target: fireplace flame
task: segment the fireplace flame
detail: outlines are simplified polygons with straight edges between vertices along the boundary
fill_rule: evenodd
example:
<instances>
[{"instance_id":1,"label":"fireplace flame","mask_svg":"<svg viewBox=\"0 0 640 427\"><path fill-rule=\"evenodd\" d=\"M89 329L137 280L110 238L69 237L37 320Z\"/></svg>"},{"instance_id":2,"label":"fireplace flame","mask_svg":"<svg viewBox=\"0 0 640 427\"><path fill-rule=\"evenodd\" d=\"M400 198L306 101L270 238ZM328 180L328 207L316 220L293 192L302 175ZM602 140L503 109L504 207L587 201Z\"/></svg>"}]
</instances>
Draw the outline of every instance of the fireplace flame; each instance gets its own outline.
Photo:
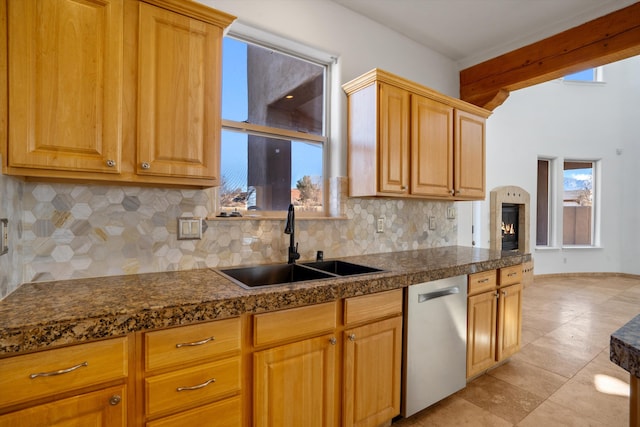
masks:
<instances>
[{"instance_id":1,"label":"fireplace flame","mask_svg":"<svg viewBox=\"0 0 640 427\"><path fill-rule=\"evenodd\" d=\"M515 225L513 223L505 224L503 221L501 227L502 231L502 235L508 234L512 235L516 233Z\"/></svg>"}]
</instances>

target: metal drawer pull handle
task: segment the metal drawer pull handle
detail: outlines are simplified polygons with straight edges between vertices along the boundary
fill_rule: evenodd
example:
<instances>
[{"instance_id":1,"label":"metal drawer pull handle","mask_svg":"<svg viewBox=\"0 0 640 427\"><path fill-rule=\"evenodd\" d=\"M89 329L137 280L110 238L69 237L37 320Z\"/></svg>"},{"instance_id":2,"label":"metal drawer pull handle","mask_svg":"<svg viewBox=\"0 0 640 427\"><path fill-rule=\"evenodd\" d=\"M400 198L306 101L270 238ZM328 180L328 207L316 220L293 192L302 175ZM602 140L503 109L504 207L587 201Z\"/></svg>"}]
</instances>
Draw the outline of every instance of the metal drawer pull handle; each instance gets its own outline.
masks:
<instances>
[{"instance_id":1,"label":"metal drawer pull handle","mask_svg":"<svg viewBox=\"0 0 640 427\"><path fill-rule=\"evenodd\" d=\"M507 273L507 277L512 277L518 274L516 273L518 272L513 272L508 274Z\"/></svg>"},{"instance_id":2,"label":"metal drawer pull handle","mask_svg":"<svg viewBox=\"0 0 640 427\"><path fill-rule=\"evenodd\" d=\"M57 371L47 372L38 373L30 374L30 379L34 379L40 377L47 377L59 375L69 373L78 369L82 367L88 367L88 362L84 362L66 369L62 369Z\"/></svg>"},{"instance_id":3,"label":"metal drawer pull handle","mask_svg":"<svg viewBox=\"0 0 640 427\"><path fill-rule=\"evenodd\" d=\"M176 390L179 392L184 391L188 391L197 390L205 387L211 384L216 382L216 378L212 378L201 384L193 386L187 387L189 386L182 387L178 387Z\"/></svg>"},{"instance_id":4,"label":"metal drawer pull handle","mask_svg":"<svg viewBox=\"0 0 640 427\"><path fill-rule=\"evenodd\" d=\"M215 340L215 336L213 336L199 341L187 343L180 343L176 344L176 348L188 347L195 346L199 346Z\"/></svg>"},{"instance_id":5,"label":"metal drawer pull handle","mask_svg":"<svg viewBox=\"0 0 640 427\"><path fill-rule=\"evenodd\" d=\"M479 282L477 283L487 283L489 280L489 278L485 278L477 281Z\"/></svg>"},{"instance_id":6,"label":"metal drawer pull handle","mask_svg":"<svg viewBox=\"0 0 640 427\"><path fill-rule=\"evenodd\" d=\"M418 303L422 303L432 299L434 299L450 295L457 294L460 292L460 289L456 286L448 288L428 293L420 294L418 296Z\"/></svg>"}]
</instances>

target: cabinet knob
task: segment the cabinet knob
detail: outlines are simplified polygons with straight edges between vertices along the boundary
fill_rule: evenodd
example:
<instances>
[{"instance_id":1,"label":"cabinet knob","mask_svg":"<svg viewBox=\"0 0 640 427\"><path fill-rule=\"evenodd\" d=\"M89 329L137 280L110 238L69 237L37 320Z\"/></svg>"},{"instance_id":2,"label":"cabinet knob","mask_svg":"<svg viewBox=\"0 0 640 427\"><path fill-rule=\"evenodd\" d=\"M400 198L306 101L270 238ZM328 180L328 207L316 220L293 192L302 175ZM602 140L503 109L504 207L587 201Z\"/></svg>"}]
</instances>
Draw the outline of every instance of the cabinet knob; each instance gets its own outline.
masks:
<instances>
[{"instance_id":1,"label":"cabinet knob","mask_svg":"<svg viewBox=\"0 0 640 427\"><path fill-rule=\"evenodd\" d=\"M116 162L114 160L110 159L109 158L106 162L106 165L109 167L114 167L116 166Z\"/></svg>"},{"instance_id":2,"label":"cabinet knob","mask_svg":"<svg viewBox=\"0 0 640 427\"><path fill-rule=\"evenodd\" d=\"M407 190L407 186L403 186L405 185L401 186L401 190Z\"/></svg>"},{"instance_id":3,"label":"cabinet knob","mask_svg":"<svg viewBox=\"0 0 640 427\"><path fill-rule=\"evenodd\" d=\"M505 290L503 290L502 293L504 296L507 296L507 291Z\"/></svg>"},{"instance_id":4,"label":"cabinet knob","mask_svg":"<svg viewBox=\"0 0 640 427\"><path fill-rule=\"evenodd\" d=\"M141 165L142 169L148 170L151 167L149 163L147 162L142 162Z\"/></svg>"},{"instance_id":5,"label":"cabinet knob","mask_svg":"<svg viewBox=\"0 0 640 427\"><path fill-rule=\"evenodd\" d=\"M109 400L109 404L113 406L114 406L118 405L121 401L121 396L119 395L113 395Z\"/></svg>"},{"instance_id":6,"label":"cabinet knob","mask_svg":"<svg viewBox=\"0 0 640 427\"><path fill-rule=\"evenodd\" d=\"M348 337L349 340L353 342L354 340L355 342L356 338L355 334L350 334Z\"/></svg>"},{"instance_id":7,"label":"cabinet knob","mask_svg":"<svg viewBox=\"0 0 640 427\"><path fill-rule=\"evenodd\" d=\"M494 295L496 298L497 300L499 297L499 293L497 290L494 294Z\"/></svg>"},{"instance_id":8,"label":"cabinet knob","mask_svg":"<svg viewBox=\"0 0 640 427\"><path fill-rule=\"evenodd\" d=\"M332 345L336 345L337 343L337 339L335 337L331 337L329 340L329 343Z\"/></svg>"},{"instance_id":9,"label":"cabinet knob","mask_svg":"<svg viewBox=\"0 0 640 427\"><path fill-rule=\"evenodd\" d=\"M455 190L453 189L451 189L450 192L451 195L455 195Z\"/></svg>"}]
</instances>

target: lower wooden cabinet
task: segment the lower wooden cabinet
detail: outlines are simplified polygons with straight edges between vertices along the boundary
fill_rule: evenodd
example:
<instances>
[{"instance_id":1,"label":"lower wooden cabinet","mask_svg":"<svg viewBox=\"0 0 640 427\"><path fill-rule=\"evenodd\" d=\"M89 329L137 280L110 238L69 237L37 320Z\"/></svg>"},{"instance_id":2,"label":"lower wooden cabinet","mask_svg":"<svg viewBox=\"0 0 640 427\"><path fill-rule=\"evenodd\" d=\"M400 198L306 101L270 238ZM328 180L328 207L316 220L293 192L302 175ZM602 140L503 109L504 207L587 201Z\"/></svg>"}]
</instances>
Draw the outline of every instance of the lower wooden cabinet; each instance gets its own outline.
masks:
<instances>
[{"instance_id":1,"label":"lower wooden cabinet","mask_svg":"<svg viewBox=\"0 0 640 427\"><path fill-rule=\"evenodd\" d=\"M497 360L500 361L514 354L520 350L521 340L522 293L523 286L519 283L499 289L500 296L498 306L497 355Z\"/></svg>"},{"instance_id":2,"label":"lower wooden cabinet","mask_svg":"<svg viewBox=\"0 0 640 427\"><path fill-rule=\"evenodd\" d=\"M254 315L253 388L253 426L375 426L388 422L400 412L403 292L399 289L391 291L349 298L342 301ZM342 317L337 308L343 308Z\"/></svg>"},{"instance_id":3,"label":"lower wooden cabinet","mask_svg":"<svg viewBox=\"0 0 640 427\"><path fill-rule=\"evenodd\" d=\"M497 302L496 291L492 291L468 297L467 316L468 327L467 338L467 377L470 377L496 364L497 311Z\"/></svg>"},{"instance_id":4,"label":"lower wooden cabinet","mask_svg":"<svg viewBox=\"0 0 640 427\"><path fill-rule=\"evenodd\" d=\"M147 426L182 426L193 425L228 426L241 426L243 421L241 400L243 371L241 352L242 331L240 318L226 319L161 330L152 331L142 334L142 356L140 374L143 380L139 384L143 398L137 401L143 410L138 419Z\"/></svg>"},{"instance_id":5,"label":"lower wooden cabinet","mask_svg":"<svg viewBox=\"0 0 640 427\"><path fill-rule=\"evenodd\" d=\"M334 333L284 345L254 353L254 426L260 427L265 426L275 427L298 426L333 426L335 417L336 389L336 339Z\"/></svg>"},{"instance_id":6,"label":"lower wooden cabinet","mask_svg":"<svg viewBox=\"0 0 640 427\"><path fill-rule=\"evenodd\" d=\"M61 426L72 426L95 427L107 426L112 427L123 427L127 425L127 397L125 384L89 393L84 394L39 405L15 412L0 416L0 427Z\"/></svg>"},{"instance_id":7,"label":"lower wooden cabinet","mask_svg":"<svg viewBox=\"0 0 640 427\"><path fill-rule=\"evenodd\" d=\"M468 283L467 342L467 378L473 377L519 351L521 344L522 302L522 265L509 267L470 275Z\"/></svg>"},{"instance_id":8,"label":"lower wooden cabinet","mask_svg":"<svg viewBox=\"0 0 640 427\"><path fill-rule=\"evenodd\" d=\"M58 348L0 359L0 415L0 427L31 426L127 426L127 409L128 403L127 392L129 349L129 341L127 337L112 339Z\"/></svg>"},{"instance_id":9,"label":"lower wooden cabinet","mask_svg":"<svg viewBox=\"0 0 640 427\"><path fill-rule=\"evenodd\" d=\"M391 419L399 413L402 357L402 316L397 316L392 318L345 330L344 335L344 357L343 422L343 426L377 426Z\"/></svg>"}]
</instances>

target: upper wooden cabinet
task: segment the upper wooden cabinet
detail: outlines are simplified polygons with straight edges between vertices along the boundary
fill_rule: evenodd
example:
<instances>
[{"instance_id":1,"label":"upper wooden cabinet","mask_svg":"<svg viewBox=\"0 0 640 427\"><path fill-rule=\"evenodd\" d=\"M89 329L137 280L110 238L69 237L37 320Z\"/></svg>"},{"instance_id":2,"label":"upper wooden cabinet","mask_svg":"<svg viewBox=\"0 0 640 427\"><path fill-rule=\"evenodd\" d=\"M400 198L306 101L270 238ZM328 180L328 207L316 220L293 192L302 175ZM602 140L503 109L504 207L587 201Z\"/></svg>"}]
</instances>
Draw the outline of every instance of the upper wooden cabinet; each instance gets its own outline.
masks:
<instances>
[{"instance_id":1,"label":"upper wooden cabinet","mask_svg":"<svg viewBox=\"0 0 640 427\"><path fill-rule=\"evenodd\" d=\"M348 155L350 196L380 196L468 200L484 199L485 193L485 121L490 112L459 100L445 96L430 89L381 70L375 69L343 86L349 100L348 110L349 144Z\"/></svg>"},{"instance_id":2,"label":"upper wooden cabinet","mask_svg":"<svg viewBox=\"0 0 640 427\"><path fill-rule=\"evenodd\" d=\"M141 2L140 6L139 51L139 66L138 155L137 174L192 177L212 179L212 183L219 184L219 169L220 134L221 61L220 56L223 28L150 5Z\"/></svg>"},{"instance_id":3,"label":"upper wooden cabinet","mask_svg":"<svg viewBox=\"0 0 640 427\"><path fill-rule=\"evenodd\" d=\"M10 0L8 4L8 36L9 141L8 164L13 167L19 167L74 171L86 171L118 174L121 168L122 124L121 115L123 77L123 0L84 3L73 0L46 1L30 0Z\"/></svg>"},{"instance_id":4,"label":"upper wooden cabinet","mask_svg":"<svg viewBox=\"0 0 640 427\"><path fill-rule=\"evenodd\" d=\"M7 25L0 26L0 42L7 45L7 56L0 59L0 84L6 80L8 102L0 104L0 143L2 147L3 171L7 175L100 181L163 184L204 187L219 185L221 74L221 47L223 30L236 18L189 0L108 0L87 3L70 0L8 0L0 19L8 19Z\"/></svg>"}]
</instances>

